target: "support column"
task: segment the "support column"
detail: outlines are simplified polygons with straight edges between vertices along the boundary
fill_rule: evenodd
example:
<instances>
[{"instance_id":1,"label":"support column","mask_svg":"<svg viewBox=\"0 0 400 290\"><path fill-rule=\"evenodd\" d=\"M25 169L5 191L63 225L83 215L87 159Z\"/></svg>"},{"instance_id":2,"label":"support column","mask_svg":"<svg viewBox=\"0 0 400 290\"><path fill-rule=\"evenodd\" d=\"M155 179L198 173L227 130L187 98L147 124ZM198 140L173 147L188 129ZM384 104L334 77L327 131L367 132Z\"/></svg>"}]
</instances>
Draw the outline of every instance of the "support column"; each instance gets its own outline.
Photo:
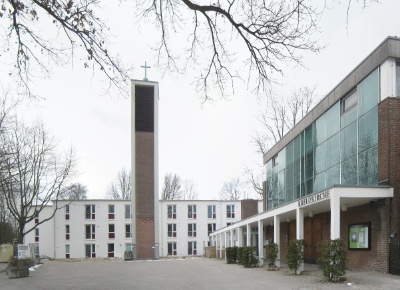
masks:
<instances>
[{"instance_id":1,"label":"support column","mask_svg":"<svg viewBox=\"0 0 400 290\"><path fill-rule=\"evenodd\" d=\"M258 245L259 261L259 265L261 268L264 264L264 257L263 236L264 238L263 229L263 221L259 220L258 223Z\"/></svg>"},{"instance_id":2,"label":"support column","mask_svg":"<svg viewBox=\"0 0 400 290\"><path fill-rule=\"evenodd\" d=\"M246 227L247 234L246 239L246 245L247 247L250 246L251 236L251 229L250 224L247 224Z\"/></svg>"},{"instance_id":3,"label":"support column","mask_svg":"<svg viewBox=\"0 0 400 290\"><path fill-rule=\"evenodd\" d=\"M331 240L337 239L340 238L340 196L339 196L335 194L331 194L330 198L331 218L331 231L330 236L331 234Z\"/></svg>"},{"instance_id":4,"label":"support column","mask_svg":"<svg viewBox=\"0 0 400 290\"><path fill-rule=\"evenodd\" d=\"M275 215L274 218L274 244L275 242L278 246L278 254L276 262L276 265L279 269L280 267L280 249L281 245L280 240L280 216Z\"/></svg>"},{"instance_id":5,"label":"support column","mask_svg":"<svg viewBox=\"0 0 400 290\"><path fill-rule=\"evenodd\" d=\"M242 247L243 245L243 227L238 227L237 229L237 233L238 247Z\"/></svg>"},{"instance_id":6,"label":"support column","mask_svg":"<svg viewBox=\"0 0 400 290\"><path fill-rule=\"evenodd\" d=\"M230 247L233 247L234 246L233 241L234 243L233 236L233 230L232 228L229 232L230 236Z\"/></svg>"},{"instance_id":7,"label":"support column","mask_svg":"<svg viewBox=\"0 0 400 290\"><path fill-rule=\"evenodd\" d=\"M224 258L226 261L226 254L227 240L227 231L225 231L224 234Z\"/></svg>"},{"instance_id":8,"label":"support column","mask_svg":"<svg viewBox=\"0 0 400 290\"><path fill-rule=\"evenodd\" d=\"M303 208L297 208L296 213L296 239L299 240L303 240L304 238L304 212ZM304 263L302 263L299 268L297 274L300 274L303 270L304 272Z\"/></svg>"},{"instance_id":9,"label":"support column","mask_svg":"<svg viewBox=\"0 0 400 290\"><path fill-rule=\"evenodd\" d=\"M221 260L222 256L221 252L222 248L222 233L219 233L218 236L218 244L219 254L218 258L220 258Z\"/></svg>"}]
</instances>

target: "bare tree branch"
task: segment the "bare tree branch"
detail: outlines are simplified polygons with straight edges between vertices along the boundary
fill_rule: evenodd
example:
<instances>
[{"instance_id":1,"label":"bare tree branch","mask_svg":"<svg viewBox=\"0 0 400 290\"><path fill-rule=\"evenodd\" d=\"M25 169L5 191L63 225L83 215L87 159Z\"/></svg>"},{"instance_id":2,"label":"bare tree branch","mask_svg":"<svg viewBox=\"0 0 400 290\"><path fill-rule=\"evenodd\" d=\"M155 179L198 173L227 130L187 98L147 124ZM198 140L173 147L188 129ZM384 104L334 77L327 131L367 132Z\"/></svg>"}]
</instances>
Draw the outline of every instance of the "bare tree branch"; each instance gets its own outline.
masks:
<instances>
[{"instance_id":1,"label":"bare tree branch","mask_svg":"<svg viewBox=\"0 0 400 290\"><path fill-rule=\"evenodd\" d=\"M131 174L130 170L129 172L124 168L122 168L118 173L116 179L110 185L107 192L107 198L112 199L119 199L130 200L131 198Z\"/></svg>"}]
</instances>

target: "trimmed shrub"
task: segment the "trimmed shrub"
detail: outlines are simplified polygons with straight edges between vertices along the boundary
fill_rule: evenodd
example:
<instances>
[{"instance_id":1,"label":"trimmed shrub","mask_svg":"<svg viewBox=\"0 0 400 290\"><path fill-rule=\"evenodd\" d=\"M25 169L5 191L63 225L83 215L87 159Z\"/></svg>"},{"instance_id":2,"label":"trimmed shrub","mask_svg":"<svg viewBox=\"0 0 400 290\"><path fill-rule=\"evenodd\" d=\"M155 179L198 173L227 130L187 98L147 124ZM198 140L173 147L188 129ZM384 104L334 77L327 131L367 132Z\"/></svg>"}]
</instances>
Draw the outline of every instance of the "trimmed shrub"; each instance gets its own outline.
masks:
<instances>
[{"instance_id":1,"label":"trimmed shrub","mask_svg":"<svg viewBox=\"0 0 400 290\"><path fill-rule=\"evenodd\" d=\"M237 247L237 262L238 264L243 265L243 259L244 259L243 257L244 247Z\"/></svg>"},{"instance_id":2,"label":"trimmed shrub","mask_svg":"<svg viewBox=\"0 0 400 290\"><path fill-rule=\"evenodd\" d=\"M228 265L229 264L235 264L237 261L237 247L228 247L224 250L226 250L226 255Z\"/></svg>"},{"instance_id":3,"label":"trimmed shrub","mask_svg":"<svg viewBox=\"0 0 400 290\"><path fill-rule=\"evenodd\" d=\"M304 253L305 241L303 240L290 240L288 246L286 258L289 269L294 270L296 275L298 269L303 262L304 260Z\"/></svg>"},{"instance_id":4,"label":"trimmed shrub","mask_svg":"<svg viewBox=\"0 0 400 290\"><path fill-rule=\"evenodd\" d=\"M347 263L347 259L346 244L343 240L339 239L333 240L324 240L318 243L318 249L320 256L317 260L319 267L322 271L325 278L329 281L337 282L345 275L346 271Z\"/></svg>"},{"instance_id":5,"label":"trimmed shrub","mask_svg":"<svg viewBox=\"0 0 400 290\"><path fill-rule=\"evenodd\" d=\"M276 262L278 255L278 244L274 243L269 243L268 246L267 258L268 260L268 268L271 269L277 269Z\"/></svg>"},{"instance_id":6,"label":"trimmed shrub","mask_svg":"<svg viewBox=\"0 0 400 290\"><path fill-rule=\"evenodd\" d=\"M242 254L242 265L247 268L255 266L257 266L258 259L254 256L255 248L253 247L243 247Z\"/></svg>"}]
</instances>

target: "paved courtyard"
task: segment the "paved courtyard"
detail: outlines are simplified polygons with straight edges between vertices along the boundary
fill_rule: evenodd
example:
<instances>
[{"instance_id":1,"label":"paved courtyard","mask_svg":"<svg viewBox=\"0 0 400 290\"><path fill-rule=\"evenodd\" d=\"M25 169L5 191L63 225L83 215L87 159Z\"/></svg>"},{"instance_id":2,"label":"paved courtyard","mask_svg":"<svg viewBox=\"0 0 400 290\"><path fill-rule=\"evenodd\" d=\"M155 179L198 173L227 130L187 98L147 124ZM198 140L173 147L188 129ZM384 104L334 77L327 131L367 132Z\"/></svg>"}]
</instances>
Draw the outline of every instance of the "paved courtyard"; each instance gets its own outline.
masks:
<instances>
[{"instance_id":1,"label":"paved courtyard","mask_svg":"<svg viewBox=\"0 0 400 290\"><path fill-rule=\"evenodd\" d=\"M338 283L328 283L323 280L321 274L316 265L306 265L304 274L296 276L287 267L283 267L278 271L269 271L265 268L255 268L247 269L237 265L229 265L224 261L216 259L200 258L193 259L162 259L155 261L138 261L126 262L119 260L46 261L32 272L29 277L17 279L8 279L4 270L6 264L0 264L0 289L14 290L19 289L113 289L216 289L220 290L227 289L359 289L400 289L400 277L373 272L348 271L346 275L346 281Z\"/></svg>"}]
</instances>

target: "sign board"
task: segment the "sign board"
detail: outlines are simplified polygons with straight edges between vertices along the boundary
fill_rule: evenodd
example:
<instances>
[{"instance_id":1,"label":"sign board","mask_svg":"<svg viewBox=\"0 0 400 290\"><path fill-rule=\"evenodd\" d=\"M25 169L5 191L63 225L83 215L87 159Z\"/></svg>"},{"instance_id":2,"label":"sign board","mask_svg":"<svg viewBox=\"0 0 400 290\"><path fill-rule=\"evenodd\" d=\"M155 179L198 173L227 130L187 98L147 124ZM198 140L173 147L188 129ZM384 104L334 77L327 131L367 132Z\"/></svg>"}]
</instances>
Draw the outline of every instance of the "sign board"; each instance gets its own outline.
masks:
<instances>
[{"instance_id":1,"label":"sign board","mask_svg":"<svg viewBox=\"0 0 400 290\"><path fill-rule=\"evenodd\" d=\"M18 259L30 258L30 252L29 245L18 244Z\"/></svg>"},{"instance_id":2,"label":"sign board","mask_svg":"<svg viewBox=\"0 0 400 290\"><path fill-rule=\"evenodd\" d=\"M311 195L299 200L298 202L298 206L299 208L304 207L308 205L316 203L330 198L330 194L329 190L327 190Z\"/></svg>"},{"instance_id":3,"label":"sign board","mask_svg":"<svg viewBox=\"0 0 400 290\"><path fill-rule=\"evenodd\" d=\"M358 223L360 224L355 224L349 225L349 241L348 245L349 250L370 250L371 248L371 224L369 223Z\"/></svg>"}]
</instances>

